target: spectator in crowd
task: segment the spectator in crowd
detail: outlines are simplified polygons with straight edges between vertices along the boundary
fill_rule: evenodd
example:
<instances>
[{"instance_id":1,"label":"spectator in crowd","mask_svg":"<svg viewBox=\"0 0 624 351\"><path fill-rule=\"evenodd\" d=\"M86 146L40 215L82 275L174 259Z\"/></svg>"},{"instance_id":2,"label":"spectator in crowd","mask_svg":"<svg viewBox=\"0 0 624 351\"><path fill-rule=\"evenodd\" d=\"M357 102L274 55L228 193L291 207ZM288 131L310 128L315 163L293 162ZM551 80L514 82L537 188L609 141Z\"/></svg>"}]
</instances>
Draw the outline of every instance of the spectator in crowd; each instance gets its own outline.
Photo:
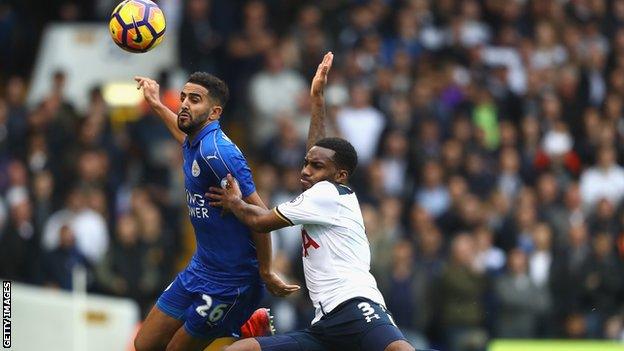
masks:
<instances>
[{"instance_id":1,"label":"spectator in crowd","mask_svg":"<svg viewBox=\"0 0 624 351\"><path fill-rule=\"evenodd\" d=\"M380 276L379 286L386 298L387 308L393 312L393 319L408 339L418 347L426 347L422 333L426 327L430 314L429 307L426 302L430 293L426 275L418 266L414 266L414 254L412 244L408 241L404 240L396 243L392 249L392 263L390 269L390 275Z\"/></svg>"},{"instance_id":2,"label":"spectator in crowd","mask_svg":"<svg viewBox=\"0 0 624 351\"><path fill-rule=\"evenodd\" d=\"M63 225L60 230L60 242L58 247L44 256L43 263L43 284L47 286L58 288L66 290L71 290L73 286L73 276L74 270L78 267L87 270L90 266L85 256L80 252L76 246L74 233L69 225Z\"/></svg>"},{"instance_id":3,"label":"spectator in crowd","mask_svg":"<svg viewBox=\"0 0 624 351\"><path fill-rule=\"evenodd\" d=\"M443 271L438 281L435 295L437 299L436 307L439 309L438 314L442 329L447 337L449 350L463 351L484 349L487 338L483 325L485 316L483 306L481 301L485 292L486 284L485 277L480 273L476 271L474 266L475 250L474 240L470 234L463 233L457 235L452 241L450 251L450 261L448 265Z\"/></svg>"},{"instance_id":4,"label":"spectator in crowd","mask_svg":"<svg viewBox=\"0 0 624 351\"><path fill-rule=\"evenodd\" d=\"M539 211L541 217L555 232L557 236L563 235L566 231L568 218L567 220L566 215L565 208L561 201L560 186L552 173L548 172L541 174L537 180L536 187L537 192Z\"/></svg>"},{"instance_id":5,"label":"spectator in crowd","mask_svg":"<svg viewBox=\"0 0 624 351\"><path fill-rule=\"evenodd\" d=\"M47 251L53 250L60 245L60 229L67 223L71 228L76 239L76 243L81 252L87 257L92 264L96 264L102 259L108 248L109 241L108 228L102 215L87 207L85 193L81 188L76 187L70 191L66 199L66 207L52 214L47 221L43 229L42 244L43 249Z\"/></svg>"},{"instance_id":6,"label":"spectator in crowd","mask_svg":"<svg viewBox=\"0 0 624 351\"><path fill-rule=\"evenodd\" d=\"M619 226L616 217L616 210L614 205L606 199L601 199L591 213L590 213L587 221L589 230L592 235L600 232L614 234L618 232Z\"/></svg>"},{"instance_id":7,"label":"spectator in crowd","mask_svg":"<svg viewBox=\"0 0 624 351\"><path fill-rule=\"evenodd\" d=\"M39 248L37 244L38 234L35 230L32 208L32 203L28 197L26 189L21 187L14 187L7 193L7 199L9 210L9 219L8 224L1 234L0 239L0 274L3 278L25 282L34 283L39 282L39 273L36 266L40 264L39 257Z\"/></svg>"},{"instance_id":8,"label":"spectator in crowd","mask_svg":"<svg viewBox=\"0 0 624 351\"><path fill-rule=\"evenodd\" d=\"M297 227L287 227L274 231L272 235L272 242L277 251L282 251L284 256L292 259L299 258L301 254L301 228ZM272 197L273 201L272 206L276 206L279 204L295 199L300 193L301 184L300 183L300 168L285 168L283 174L281 188ZM306 148L303 144L301 147Z\"/></svg>"},{"instance_id":9,"label":"spectator in crowd","mask_svg":"<svg viewBox=\"0 0 624 351\"><path fill-rule=\"evenodd\" d=\"M580 183L581 193L584 205L591 209L603 198L608 199L614 206L618 206L624 194L624 169L616 163L617 159L616 149L612 146L604 146L598 150L597 161L596 166L586 169L581 176Z\"/></svg>"},{"instance_id":10,"label":"spectator in crowd","mask_svg":"<svg viewBox=\"0 0 624 351\"><path fill-rule=\"evenodd\" d=\"M501 149L499 156L499 174L497 182L498 190L512 201L514 200L517 194L523 186L523 182L519 172L520 172L520 163L519 156L515 148L509 147Z\"/></svg>"},{"instance_id":11,"label":"spectator in crowd","mask_svg":"<svg viewBox=\"0 0 624 351\"><path fill-rule=\"evenodd\" d=\"M604 324L608 318L612 316L619 308L618 297L622 292L624 287L624 281L622 267L613 249L613 236L606 231L596 234L592 242L592 252L589 258L585 263L583 269L583 293L585 302L584 311L586 315L587 330L589 337L596 338L603 338Z\"/></svg>"},{"instance_id":12,"label":"spectator in crowd","mask_svg":"<svg viewBox=\"0 0 624 351\"><path fill-rule=\"evenodd\" d=\"M361 206L363 219L367 232L367 236L370 244L371 256L371 271L376 277L390 270L391 258L387 253L387 252L391 251L397 241L397 238L393 237L389 231L381 224L381 216L373 205L364 203Z\"/></svg>"},{"instance_id":13,"label":"spectator in crowd","mask_svg":"<svg viewBox=\"0 0 624 351\"><path fill-rule=\"evenodd\" d=\"M215 14L210 0L193 0L186 2L185 11L186 12L179 29L179 51L181 66L189 73L200 71L215 72L218 68L218 48L226 44L223 35L215 25L213 18L218 14ZM167 19L169 23L169 14L167 11Z\"/></svg>"},{"instance_id":14,"label":"spectator in crowd","mask_svg":"<svg viewBox=\"0 0 624 351\"><path fill-rule=\"evenodd\" d=\"M537 289L537 293L543 300L544 305L539 314L535 329L537 337L552 337L554 331L552 318L553 308L553 296L551 292L553 257L553 236L551 228L547 223L538 223L533 233L533 238L535 246L534 250L527 255L529 274L531 281Z\"/></svg>"},{"instance_id":15,"label":"spectator in crowd","mask_svg":"<svg viewBox=\"0 0 624 351\"><path fill-rule=\"evenodd\" d=\"M371 93L370 88L360 83L353 86L350 90L350 105L339 109L336 119L339 132L343 137L351 142L358 152L358 158L359 164L363 167L369 164L375 155L380 137L386 123L384 115L376 108L371 105Z\"/></svg>"},{"instance_id":16,"label":"spectator in crowd","mask_svg":"<svg viewBox=\"0 0 624 351\"><path fill-rule=\"evenodd\" d=\"M262 157L275 166L279 168L298 168L301 161L301 156L305 150L305 144L294 122L289 115L282 115L282 118L278 118L272 122L267 122L267 126L271 131L278 130L265 144L263 150Z\"/></svg>"},{"instance_id":17,"label":"spectator in crowd","mask_svg":"<svg viewBox=\"0 0 624 351\"><path fill-rule=\"evenodd\" d=\"M265 56L276 47L276 38L268 17L268 12L267 5L262 1L258 0L255 0L244 3L243 8L238 13L242 14L242 23L233 34L231 34L226 42L225 54L227 65L224 65L223 72L230 89L233 106L235 102L244 101L245 94L250 77L261 69Z\"/></svg>"},{"instance_id":18,"label":"spectator in crowd","mask_svg":"<svg viewBox=\"0 0 624 351\"><path fill-rule=\"evenodd\" d=\"M6 93L7 113L6 117L7 137L7 144L9 155L13 157L24 158L26 151L26 143L24 143L28 129L28 111L25 105L26 89L25 83L23 78L19 76L13 76L8 81L6 85Z\"/></svg>"},{"instance_id":19,"label":"spectator in crowd","mask_svg":"<svg viewBox=\"0 0 624 351\"><path fill-rule=\"evenodd\" d=\"M590 240L586 224L582 223L578 223L571 227L569 231L566 245L555 251L551 271L551 292L554 297L554 310L555 320L566 329L563 331L559 330L558 333L565 332L569 334L571 330L577 330L578 324L576 320L576 314L580 313L582 309L583 291L575 287L583 280L583 267L586 265L591 253Z\"/></svg>"},{"instance_id":20,"label":"spectator in crowd","mask_svg":"<svg viewBox=\"0 0 624 351\"><path fill-rule=\"evenodd\" d=\"M155 257L148 256L154 252L148 253L144 243L141 239L141 232L138 219L132 215L126 214L119 217L116 224L115 242L96 268L97 282L101 289L107 293L119 296L127 296L138 302L144 314L149 307L149 300L155 296L154 287L158 285L162 286L161 282L156 281L158 274L158 266L154 264Z\"/></svg>"},{"instance_id":21,"label":"spectator in crowd","mask_svg":"<svg viewBox=\"0 0 624 351\"><path fill-rule=\"evenodd\" d=\"M423 167L422 182L422 186L417 191L415 195L415 200L418 204L418 205L427 210L432 217L436 218L442 215L450 206L450 198L447 188L444 183L444 175L443 170L440 164L434 160L430 160L425 163Z\"/></svg>"},{"instance_id":22,"label":"spectator in crowd","mask_svg":"<svg viewBox=\"0 0 624 351\"><path fill-rule=\"evenodd\" d=\"M305 81L301 74L296 71L286 67L280 51L270 51L265 56L265 68L253 76L249 84L251 104L255 112L255 119L253 122L254 133L258 139L258 144L262 145L271 135L271 131L275 129L275 118L283 113L294 114L298 106L298 100L303 98L307 86Z\"/></svg>"},{"instance_id":23,"label":"spectator in crowd","mask_svg":"<svg viewBox=\"0 0 624 351\"><path fill-rule=\"evenodd\" d=\"M506 255L503 250L495 246L494 245L494 234L487 226L481 226L476 228L474 232L476 250L475 265L476 270L491 276L496 276L501 272L506 262Z\"/></svg>"},{"instance_id":24,"label":"spectator in crowd","mask_svg":"<svg viewBox=\"0 0 624 351\"><path fill-rule=\"evenodd\" d=\"M405 192L407 188L404 178L408 170L408 163L407 156L409 142L404 132L399 130L394 130L389 132L383 137L381 154L379 159L381 170L384 175L384 189L386 194L393 196L402 196Z\"/></svg>"},{"instance_id":25,"label":"spectator in crowd","mask_svg":"<svg viewBox=\"0 0 624 351\"><path fill-rule=\"evenodd\" d=\"M495 293L500 305L497 326L497 336L501 338L533 338L537 334L538 318L547 307L548 301L548 297L544 290L540 290L529 277L529 274L526 254L521 249L514 249L509 253L508 260L507 273L497 279L495 286Z\"/></svg>"},{"instance_id":26,"label":"spectator in crowd","mask_svg":"<svg viewBox=\"0 0 624 351\"><path fill-rule=\"evenodd\" d=\"M425 227L418 231L416 242L417 251L415 264L425 271L429 279L430 283L434 283L442 272L445 264L444 247L444 238L439 230L434 225L427 224Z\"/></svg>"}]
</instances>

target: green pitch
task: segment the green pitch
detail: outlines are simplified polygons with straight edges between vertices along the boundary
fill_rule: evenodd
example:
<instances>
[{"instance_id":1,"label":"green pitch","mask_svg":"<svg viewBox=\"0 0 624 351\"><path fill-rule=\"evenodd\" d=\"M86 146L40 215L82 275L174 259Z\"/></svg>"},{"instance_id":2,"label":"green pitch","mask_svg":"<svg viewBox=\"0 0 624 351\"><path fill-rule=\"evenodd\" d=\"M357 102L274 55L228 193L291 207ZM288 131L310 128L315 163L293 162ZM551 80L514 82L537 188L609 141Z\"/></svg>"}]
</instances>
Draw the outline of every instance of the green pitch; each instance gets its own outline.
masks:
<instances>
[{"instance_id":1,"label":"green pitch","mask_svg":"<svg viewBox=\"0 0 624 351\"><path fill-rule=\"evenodd\" d=\"M578 341L558 340L542 341L520 340L498 340L490 343L487 351L624 351L624 344L610 341Z\"/></svg>"}]
</instances>

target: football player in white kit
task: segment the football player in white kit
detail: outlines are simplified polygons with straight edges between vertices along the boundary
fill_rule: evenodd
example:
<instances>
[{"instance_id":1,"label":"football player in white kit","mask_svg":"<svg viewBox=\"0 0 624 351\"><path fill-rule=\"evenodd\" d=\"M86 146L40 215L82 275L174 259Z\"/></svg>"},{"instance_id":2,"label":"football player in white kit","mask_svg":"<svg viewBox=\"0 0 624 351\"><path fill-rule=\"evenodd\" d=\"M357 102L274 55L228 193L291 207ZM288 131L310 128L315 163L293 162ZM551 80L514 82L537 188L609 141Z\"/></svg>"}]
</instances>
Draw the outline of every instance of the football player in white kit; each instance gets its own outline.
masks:
<instances>
[{"instance_id":1,"label":"football player in white kit","mask_svg":"<svg viewBox=\"0 0 624 351\"><path fill-rule=\"evenodd\" d=\"M357 164L357 153L348 141L338 138L325 138L323 91L333 59L333 53L326 54L316 73L311 86L312 112L306 155L301 173L301 182L304 192L293 200L279 205L270 211L244 202L236 180L229 175L223 189L213 188L205 195L211 199L211 206L219 206L232 212L254 231L268 232L288 226L302 225L302 258L307 288L316 311L311 326L304 330L278 335L241 340L226 348L227 351L361 350L366 351L402 351L414 350L396 326L390 314L385 308L385 302L370 271L370 250L357 197L346 184Z\"/></svg>"}]
</instances>

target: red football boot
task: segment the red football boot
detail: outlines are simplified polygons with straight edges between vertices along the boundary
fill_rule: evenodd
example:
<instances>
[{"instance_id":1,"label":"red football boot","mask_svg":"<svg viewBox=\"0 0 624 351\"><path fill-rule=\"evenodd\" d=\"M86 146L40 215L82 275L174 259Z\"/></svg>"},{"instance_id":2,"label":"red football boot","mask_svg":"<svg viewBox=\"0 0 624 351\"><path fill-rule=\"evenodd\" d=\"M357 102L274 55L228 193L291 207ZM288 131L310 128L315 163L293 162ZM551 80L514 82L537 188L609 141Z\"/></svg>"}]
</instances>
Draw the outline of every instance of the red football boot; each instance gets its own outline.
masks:
<instances>
[{"instance_id":1,"label":"red football boot","mask_svg":"<svg viewBox=\"0 0 624 351\"><path fill-rule=\"evenodd\" d=\"M270 313L270 309L264 308L258 308L252 315L248 320L241 328L241 338L246 338L266 336L270 336L275 334L275 329L273 323L273 317Z\"/></svg>"}]
</instances>

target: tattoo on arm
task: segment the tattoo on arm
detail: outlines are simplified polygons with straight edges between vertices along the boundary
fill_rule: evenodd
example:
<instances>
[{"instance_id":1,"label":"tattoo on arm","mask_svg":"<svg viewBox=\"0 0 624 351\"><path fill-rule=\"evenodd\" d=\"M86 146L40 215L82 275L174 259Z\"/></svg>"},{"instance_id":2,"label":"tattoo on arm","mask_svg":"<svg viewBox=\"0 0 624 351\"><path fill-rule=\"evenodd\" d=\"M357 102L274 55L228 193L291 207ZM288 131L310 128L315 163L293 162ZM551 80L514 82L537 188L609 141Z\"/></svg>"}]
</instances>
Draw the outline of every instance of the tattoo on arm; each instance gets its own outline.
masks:
<instances>
[{"instance_id":1,"label":"tattoo on arm","mask_svg":"<svg viewBox=\"0 0 624 351\"><path fill-rule=\"evenodd\" d=\"M318 101L312 101L311 112L311 117L306 148L306 151L310 149L317 141L325 137L326 133L325 128L325 107L324 98L322 95L319 97L313 99Z\"/></svg>"}]
</instances>

